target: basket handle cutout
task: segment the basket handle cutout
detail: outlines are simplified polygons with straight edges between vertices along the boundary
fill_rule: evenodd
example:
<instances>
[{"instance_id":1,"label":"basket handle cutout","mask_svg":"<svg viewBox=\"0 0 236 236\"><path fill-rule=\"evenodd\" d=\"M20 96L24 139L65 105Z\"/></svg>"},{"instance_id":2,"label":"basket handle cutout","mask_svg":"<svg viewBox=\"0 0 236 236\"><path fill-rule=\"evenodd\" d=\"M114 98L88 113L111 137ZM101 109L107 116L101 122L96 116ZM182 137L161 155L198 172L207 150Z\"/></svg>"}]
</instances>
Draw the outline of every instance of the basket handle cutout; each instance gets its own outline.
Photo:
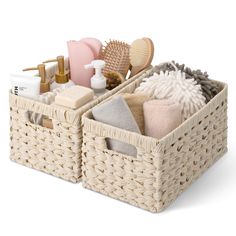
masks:
<instances>
[{"instance_id":1,"label":"basket handle cutout","mask_svg":"<svg viewBox=\"0 0 236 236\"><path fill-rule=\"evenodd\" d=\"M42 126L44 128L53 129L53 124L52 119L51 119L44 115L34 112L30 111L26 111L24 114L24 117L26 121L31 123L32 124Z\"/></svg>"}]
</instances>

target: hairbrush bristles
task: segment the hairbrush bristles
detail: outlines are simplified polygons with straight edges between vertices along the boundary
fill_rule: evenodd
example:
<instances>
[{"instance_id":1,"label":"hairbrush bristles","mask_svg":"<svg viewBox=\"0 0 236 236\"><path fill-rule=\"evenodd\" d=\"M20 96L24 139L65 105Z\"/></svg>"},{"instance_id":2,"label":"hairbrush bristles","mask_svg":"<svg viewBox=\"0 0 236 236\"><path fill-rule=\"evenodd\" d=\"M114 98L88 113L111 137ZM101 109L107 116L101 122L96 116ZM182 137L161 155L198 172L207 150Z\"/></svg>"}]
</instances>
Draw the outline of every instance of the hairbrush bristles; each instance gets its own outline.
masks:
<instances>
[{"instance_id":1,"label":"hairbrush bristles","mask_svg":"<svg viewBox=\"0 0 236 236\"><path fill-rule=\"evenodd\" d=\"M145 40L143 39L136 39L132 44L130 50L130 61L131 65L135 67L138 66L142 65L142 64L146 63L146 59L148 55L148 46Z\"/></svg>"},{"instance_id":2,"label":"hairbrush bristles","mask_svg":"<svg viewBox=\"0 0 236 236\"><path fill-rule=\"evenodd\" d=\"M130 46L126 43L120 41L114 40L110 40L110 41L105 43L107 44L103 47L99 57L106 62L106 67L102 70L105 72L115 71L121 73L125 78L126 76L130 66L129 56L129 52Z\"/></svg>"}]
</instances>

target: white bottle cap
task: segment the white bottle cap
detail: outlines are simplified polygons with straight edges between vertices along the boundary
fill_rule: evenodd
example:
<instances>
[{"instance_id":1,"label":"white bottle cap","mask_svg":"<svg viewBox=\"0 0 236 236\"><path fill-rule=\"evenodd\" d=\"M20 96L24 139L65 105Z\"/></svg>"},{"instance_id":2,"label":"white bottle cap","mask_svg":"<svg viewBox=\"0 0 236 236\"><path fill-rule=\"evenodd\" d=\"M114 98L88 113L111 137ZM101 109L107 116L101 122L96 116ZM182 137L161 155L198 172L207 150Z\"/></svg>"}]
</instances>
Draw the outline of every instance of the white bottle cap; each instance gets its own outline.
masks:
<instances>
[{"instance_id":1,"label":"white bottle cap","mask_svg":"<svg viewBox=\"0 0 236 236\"><path fill-rule=\"evenodd\" d=\"M84 68L87 69L95 68L96 69L100 69L104 68L105 64L105 61L101 60L95 60L90 63L92 64L85 65Z\"/></svg>"}]
</instances>

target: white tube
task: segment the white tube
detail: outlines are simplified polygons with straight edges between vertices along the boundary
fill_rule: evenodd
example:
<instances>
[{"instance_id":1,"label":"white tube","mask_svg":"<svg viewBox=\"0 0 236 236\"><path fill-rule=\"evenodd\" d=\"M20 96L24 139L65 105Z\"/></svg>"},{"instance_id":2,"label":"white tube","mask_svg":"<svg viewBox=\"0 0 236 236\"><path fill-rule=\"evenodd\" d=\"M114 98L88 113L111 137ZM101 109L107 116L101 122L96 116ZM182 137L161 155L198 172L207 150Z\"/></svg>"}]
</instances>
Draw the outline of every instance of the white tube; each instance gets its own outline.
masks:
<instances>
[{"instance_id":1,"label":"white tube","mask_svg":"<svg viewBox=\"0 0 236 236\"><path fill-rule=\"evenodd\" d=\"M15 74L11 74L10 76L11 80L12 92L13 94L36 100L40 99L39 98L40 92L40 84L41 78L38 76L34 76Z\"/></svg>"}]
</instances>

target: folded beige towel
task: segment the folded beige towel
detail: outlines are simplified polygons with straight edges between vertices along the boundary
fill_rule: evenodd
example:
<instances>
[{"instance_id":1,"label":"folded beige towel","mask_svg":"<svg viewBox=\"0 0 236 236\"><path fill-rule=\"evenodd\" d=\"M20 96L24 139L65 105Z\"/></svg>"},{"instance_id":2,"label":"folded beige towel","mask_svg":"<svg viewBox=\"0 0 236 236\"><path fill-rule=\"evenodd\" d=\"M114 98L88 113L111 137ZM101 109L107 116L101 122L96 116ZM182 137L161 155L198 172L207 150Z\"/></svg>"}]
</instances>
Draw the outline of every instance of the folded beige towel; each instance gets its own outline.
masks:
<instances>
[{"instance_id":1,"label":"folded beige towel","mask_svg":"<svg viewBox=\"0 0 236 236\"><path fill-rule=\"evenodd\" d=\"M145 135L160 139L165 136L170 132L180 125L182 120L181 110L181 106L169 100L152 100L144 103L144 113L145 131Z\"/></svg>"},{"instance_id":2,"label":"folded beige towel","mask_svg":"<svg viewBox=\"0 0 236 236\"><path fill-rule=\"evenodd\" d=\"M144 102L145 102L151 99L147 96L142 94L137 94L139 93L134 94L124 93L125 94L121 94L121 95L125 100L129 107L137 123L142 134L144 134L144 121L143 106Z\"/></svg>"}]
</instances>

